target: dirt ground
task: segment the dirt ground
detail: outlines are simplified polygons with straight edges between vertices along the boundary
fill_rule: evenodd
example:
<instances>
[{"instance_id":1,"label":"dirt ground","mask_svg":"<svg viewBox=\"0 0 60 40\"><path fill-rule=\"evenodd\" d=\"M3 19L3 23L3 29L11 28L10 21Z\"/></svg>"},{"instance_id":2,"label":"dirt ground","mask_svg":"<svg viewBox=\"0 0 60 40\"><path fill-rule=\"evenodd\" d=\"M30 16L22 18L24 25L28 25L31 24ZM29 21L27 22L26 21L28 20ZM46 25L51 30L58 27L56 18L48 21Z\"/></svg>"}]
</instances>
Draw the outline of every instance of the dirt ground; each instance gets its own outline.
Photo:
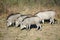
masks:
<instances>
[{"instance_id":1,"label":"dirt ground","mask_svg":"<svg viewBox=\"0 0 60 40\"><path fill-rule=\"evenodd\" d=\"M22 30L21 31L20 27L15 28L17 27L11 27L7 28L6 23L6 16L2 15L4 16L0 16L0 40L60 40L60 20L59 18L56 24L52 24L52 25L48 23L42 24L42 30L35 31L37 30L34 28L33 27L30 31L24 30L26 29Z\"/></svg>"}]
</instances>

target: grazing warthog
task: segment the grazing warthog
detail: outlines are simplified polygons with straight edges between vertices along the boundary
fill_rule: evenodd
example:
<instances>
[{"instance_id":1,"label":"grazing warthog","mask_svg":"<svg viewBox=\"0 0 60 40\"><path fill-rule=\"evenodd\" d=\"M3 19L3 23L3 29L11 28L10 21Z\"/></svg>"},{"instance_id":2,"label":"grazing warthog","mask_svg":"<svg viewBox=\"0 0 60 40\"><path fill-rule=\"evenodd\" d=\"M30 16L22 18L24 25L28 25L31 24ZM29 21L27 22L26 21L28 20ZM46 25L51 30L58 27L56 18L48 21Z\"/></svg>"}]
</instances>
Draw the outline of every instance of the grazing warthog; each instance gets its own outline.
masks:
<instances>
[{"instance_id":1,"label":"grazing warthog","mask_svg":"<svg viewBox=\"0 0 60 40\"><path fill-rule=\"evenodd\" d=\"M16 18L15 24L16 22L16 27L21 24L23 19L27 17L28 16L20 16L17 20Z\"/></svg>"},{"instance_id":2,"label":"grazing warthog","mask_svg":"<svg viewBox=\"0 0 60 40\"><path fill-rule=\"evenodd\" d=\"M44 20L46 20L50 19L50 24L53 23L54 23L55 13L55 11L43 11L45 12L40 12L35 15L35 16L40 17L40 18L44 25Z\"/></svg>"},{"instance_id":3,"label":"grazing warthog","mask_svg":"<svg viewBox=\"0 0 60 40\"><path fill-rule=\"evenodd\" d=\"M37 26L37 30L40 26L41 29L40 20L40 18L38 17L29 17L31 18L26 18L21 24L21 29L26 28L28 29L28 26L30 31L30 27L32 24L36 24Z\"/></svg>"},{"instance_id":4,"label":"grazing warthog","mask_svg":"<svg viewBox=\"0 0 60 40\"><path fill-rule=\"evenodd\" d=\"M7 19L7 26L12 26L10 25L14 24L15 20L20 16L22 15L20 14L16 14L9 16Z\"/></svg>"}]
</instances>

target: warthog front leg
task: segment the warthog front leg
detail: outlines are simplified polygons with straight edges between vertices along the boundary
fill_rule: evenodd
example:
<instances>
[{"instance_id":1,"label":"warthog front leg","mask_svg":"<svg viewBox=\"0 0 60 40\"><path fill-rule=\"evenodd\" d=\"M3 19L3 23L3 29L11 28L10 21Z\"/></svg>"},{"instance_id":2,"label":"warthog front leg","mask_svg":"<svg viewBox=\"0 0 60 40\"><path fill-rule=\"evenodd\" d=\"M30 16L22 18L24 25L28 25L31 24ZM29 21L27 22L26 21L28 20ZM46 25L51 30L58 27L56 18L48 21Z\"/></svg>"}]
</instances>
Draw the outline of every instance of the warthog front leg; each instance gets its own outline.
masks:
<instances>
[{"instance_id":1,"label":"warthog front leg","mask_svg":"<svg viewBox=\"0 0 60 40\"><path fill-rule=\"evenodd\" d=\"M28 30L28 25L26 25L26 30Z\"/></svg>"},{"instance_id":2,"label":"warthog front leg","mask_svg":"<svg viewBox=\"0 0 60 40\"><path fill-rule=\"evenodd\" d=\"M29 31L30 29L30 23L28 27L29 27Z\"/></svg>"},{"instance_id":3,"label":"warthog front leg","mask_svg":"<svg viewBox=\"0 0 60 40\"><path fill-rule=\"evenodd\" d=\"M44 20L42 20L43 25L44 24Z\"/></svg>"}]
</instances>

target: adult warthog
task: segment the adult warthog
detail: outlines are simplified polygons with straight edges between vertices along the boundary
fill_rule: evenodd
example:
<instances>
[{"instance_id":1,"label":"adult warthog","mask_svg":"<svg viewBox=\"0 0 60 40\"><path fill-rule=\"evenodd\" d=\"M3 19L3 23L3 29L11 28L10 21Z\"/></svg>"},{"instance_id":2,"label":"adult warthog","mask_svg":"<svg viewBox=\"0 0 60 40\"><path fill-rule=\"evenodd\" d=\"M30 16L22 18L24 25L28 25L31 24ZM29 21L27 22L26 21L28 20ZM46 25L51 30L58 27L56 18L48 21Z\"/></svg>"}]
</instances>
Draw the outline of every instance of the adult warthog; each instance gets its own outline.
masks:
<instances>
[{"instance_id":1,"label":"adult warthog","mask_svg":"<svg viewBox=\"0 0 60 40\"><path fill-rule=\"evenodd\" d=\"M28 17L30 18L26 18L21 24L21 29L26 28L28 29L28 26L30 31L30 27L32 24L36 24L38 30L39 26L41 28L40 22L40 18L38 17Z\"/></svg>"},{"instance_id":2,"label":"adult warthog","mask_svg":"<svg viewBox=\"0 0 60 40\"><path fill-rule=\"evenodd\" d=\"M55 11L42 11L44 12L39 12L34 16L40 17L40 18L44 25L44 20L48 20L49 19L50 20L50 24L53 23L54 23L55 15L56 15Z\"/></svg>"},{"instance_id":3,"label":"adult warthog","mask_svg":"<svg viewBox=\"0 0 60 40\"><path fill-rule=\"evenodd\" d=\"M20 16L22 15L20 14L16 14L9 16L7 19L7 26L12 26L10 25L14 24L15 20Z\"/></svg>"}]
</instances>

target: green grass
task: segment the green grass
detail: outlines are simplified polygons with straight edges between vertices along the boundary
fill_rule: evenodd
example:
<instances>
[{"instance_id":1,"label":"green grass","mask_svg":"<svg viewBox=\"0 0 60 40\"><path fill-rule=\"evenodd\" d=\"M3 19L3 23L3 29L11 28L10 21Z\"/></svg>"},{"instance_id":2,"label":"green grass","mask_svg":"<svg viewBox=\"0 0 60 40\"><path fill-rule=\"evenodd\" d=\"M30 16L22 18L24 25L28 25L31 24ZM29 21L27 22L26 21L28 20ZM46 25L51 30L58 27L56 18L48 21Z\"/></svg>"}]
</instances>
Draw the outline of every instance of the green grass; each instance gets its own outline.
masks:
<instances>
[{"instance_id":1,"label":"green grass","mask_svg":"<svg viewBox=\"0 0 60 40\"><path fill-rule=\"evenodd\" d=\"M38 36L36 40L40 40L40 38Z\"/></svg>"},{"instance_id":2,"label":"green grass","mask_svg":"<svg viewBox=\"0 0 60 40\"><path fill-rule=\"evenodd\" d=\"M58 40L60 40L59 38Z\"/></svg>"},{"instance_id":3,"label":"green grass","mask_svg":"<svg viewBox=\"0 0 60 40\"><path fill-rule=\"evenodd\" d=\"M0 37L3 37L2 33L0 33Z\"/></svg>"}]
</instances>

